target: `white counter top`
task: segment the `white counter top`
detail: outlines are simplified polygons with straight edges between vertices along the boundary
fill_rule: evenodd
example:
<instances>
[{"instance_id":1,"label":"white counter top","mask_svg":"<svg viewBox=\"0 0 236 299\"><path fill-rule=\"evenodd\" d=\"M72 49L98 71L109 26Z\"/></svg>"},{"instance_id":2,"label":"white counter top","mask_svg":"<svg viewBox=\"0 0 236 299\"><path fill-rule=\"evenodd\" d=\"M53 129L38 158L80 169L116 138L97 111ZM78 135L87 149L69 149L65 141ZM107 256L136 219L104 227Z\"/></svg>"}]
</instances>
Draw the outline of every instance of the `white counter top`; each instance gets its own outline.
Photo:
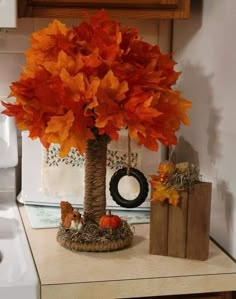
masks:
<instances>
[{"instance_id":1,"label":"white counter top","mask_svg":"<svg viewBox=\"0 0 236 299\"><path fill-rule=\"evenodd\" d=\"M120 251L104 253L91 253L83 252L75 253L65 249L58 244L56 240L57 229L31 229L25 209L21 206L20 210L40 278L41 284L42 299L56 298L76 299L80 295L82 299L103 298L119 298L153 296L179 294L212 292L231 291L236 289L236 264L212 242L210 242L210 249L209 258L206 262L153 255L149 255L149 225L136 225L134 241L132 247ZM97 296L100 292L101 297Z\"/></svg>"}]
</instances>

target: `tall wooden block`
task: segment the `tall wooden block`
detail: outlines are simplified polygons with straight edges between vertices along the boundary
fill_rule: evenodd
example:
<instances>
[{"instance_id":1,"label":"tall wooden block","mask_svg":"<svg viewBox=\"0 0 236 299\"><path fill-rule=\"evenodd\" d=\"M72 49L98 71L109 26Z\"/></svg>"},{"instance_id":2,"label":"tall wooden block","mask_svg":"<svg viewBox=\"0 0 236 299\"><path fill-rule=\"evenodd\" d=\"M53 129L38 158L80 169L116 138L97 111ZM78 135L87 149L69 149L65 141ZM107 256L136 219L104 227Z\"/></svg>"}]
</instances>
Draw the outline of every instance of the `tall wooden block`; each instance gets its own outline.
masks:
<instances>
[{"instance_id":1,"label":"tall wooden block","mask_svg":"<svg viewBox=\"0 0 236 299\"><path fill-rule=\"evenodd\" d=\"M167 255L168 253L168 221L168 205L164 203L160 202L151 202L151 206L150 223L154 224L150 226L150 253L152 254L163 255Z\"/></svg>"},{"instance_id":2,"label":"tall wooden block","mask_svg":"<svg viewBox=\"0 0 236 299\"><path fill-rule=\"evenodd\" d=\"M200 260L205 260L208 258L209 248L210 213L211 201L211 183L201 182L191 187L189 191L181 192L181 197L179 205L176 207L168 204L167 201L163 202L151 202L150 231L150 254L165 255Z\"/></svg>"},{"instance_id":3,"label":"tall wooden block","mask_svg":"<svg viewBox=\"0 0 236 299\"><path fill-rule=\"evenodd\" d=\"M186 257L190 259L206 260L208 258L209 248L209 242L210 220L211 194L211 183L202 183L194 185L189 193L188 204L188 217L187 236L187 240Z\"/></svg>"},{"instance_id":4,"label":"tall wooden block","mask_svg":"<svg viewBox=\"0 0 236 299\"><path fill-rule=\"evenodd\" d=\"M181 257L185 257L186 253L186 245L187 223L187 219L188 197L188 193L186 192L182 192L180 202L178 206L176 207L169 205L169 210L168 233L168 255L170 256Z\"/></svg>"}]
</instances>

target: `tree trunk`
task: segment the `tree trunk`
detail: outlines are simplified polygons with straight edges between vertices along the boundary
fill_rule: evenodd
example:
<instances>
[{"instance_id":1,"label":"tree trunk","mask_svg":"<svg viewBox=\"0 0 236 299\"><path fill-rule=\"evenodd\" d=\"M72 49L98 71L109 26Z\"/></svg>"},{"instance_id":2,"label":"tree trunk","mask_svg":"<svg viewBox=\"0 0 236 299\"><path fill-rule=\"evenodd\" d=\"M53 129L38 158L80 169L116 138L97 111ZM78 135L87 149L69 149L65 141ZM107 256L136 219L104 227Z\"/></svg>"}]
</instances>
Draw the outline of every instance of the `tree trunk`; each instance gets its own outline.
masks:
<instances>
[{"instance_id":1,"label":"tree trunk","mask_svg":"<svg viewBox=\"0 0 236 299\"><path fill-rule=\"evenodd\" d=\"M93 140L88 140L87 145L85 156L85 187L84 210L84 217L85 221L90 220L94 220L98 221L106 212L106 167L107 149L107 145L109 140L107 136L100 136Z\"/></svg>"}]
</instances>

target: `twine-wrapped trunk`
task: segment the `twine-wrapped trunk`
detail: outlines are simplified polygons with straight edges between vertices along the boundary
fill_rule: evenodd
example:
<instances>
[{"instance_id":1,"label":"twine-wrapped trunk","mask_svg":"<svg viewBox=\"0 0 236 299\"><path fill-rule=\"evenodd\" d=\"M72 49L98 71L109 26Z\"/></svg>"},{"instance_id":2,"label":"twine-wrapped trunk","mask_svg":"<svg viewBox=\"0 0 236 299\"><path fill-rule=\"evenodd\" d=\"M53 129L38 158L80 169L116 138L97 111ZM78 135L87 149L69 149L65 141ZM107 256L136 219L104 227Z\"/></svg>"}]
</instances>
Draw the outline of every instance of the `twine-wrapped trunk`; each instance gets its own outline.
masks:
<instances>
[{"instance_id":1,"label":"twine-wrapped trunk","mask_svg":"<svg viewBox=\"0 0 236 299\"><path fill-rule=\"evenodd\" d=\"M57 241L65 248L75 251L81 251L104 252L122 249L131 245L133 238L133 232L127 222L123 219L121 226L113 230L102 229L93 223L94 220L97 221L106 213L106 171L107 145L110 139L106 136L100 136L93 140L88 140L85 156L85 187L84 210L84 222L81 228L76 233L74 230L66 229L62 226L60 226L57 234Z\"/></svg>"},{"instance_id":2,"label":"twine-wrapped trunk","mask_svg":"<svg viewBox=\"0 0 236 299\"><path fill-rule=\"evenodd\" d=\"M106 212L106 168L107 150L107 146L109 139L107 136L100 136L93 140L88 140L87 145L85 156L85 187L84 210L84 220L93 220L98 221Z\"/></svg>"}]
</instances>

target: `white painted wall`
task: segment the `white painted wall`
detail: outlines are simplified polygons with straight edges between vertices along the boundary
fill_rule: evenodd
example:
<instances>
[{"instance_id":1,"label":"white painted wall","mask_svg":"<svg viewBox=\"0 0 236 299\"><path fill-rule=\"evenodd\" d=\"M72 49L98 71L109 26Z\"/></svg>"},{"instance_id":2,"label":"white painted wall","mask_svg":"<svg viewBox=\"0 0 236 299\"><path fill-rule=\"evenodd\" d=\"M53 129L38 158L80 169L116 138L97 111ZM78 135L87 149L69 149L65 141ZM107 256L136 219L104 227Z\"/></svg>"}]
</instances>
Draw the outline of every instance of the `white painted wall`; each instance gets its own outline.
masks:
<instances>
[{"instance_id":1,"label":"white painted wall","mask_svg":"<svg viewBox=\"0 0 236 299\"><path fill-rule=\"evenodd\" d=\"M236 20L236 0L230 0L224 1L220 0L192 0L192 17L188 20L179 20L174 22L174 32L173 49L180 68L183 72L178 86L183 90L184 96L193 101L193 107L190 113L191 124L190 128L183 128L180 133L179 154L179 159L184 160L188 159L199 164L201 172L206 179L213 182L213 189L211 219L211 236L229 252L236 259L236 141L236 40L235 36Z\"/></svg>"}]
</instances>

